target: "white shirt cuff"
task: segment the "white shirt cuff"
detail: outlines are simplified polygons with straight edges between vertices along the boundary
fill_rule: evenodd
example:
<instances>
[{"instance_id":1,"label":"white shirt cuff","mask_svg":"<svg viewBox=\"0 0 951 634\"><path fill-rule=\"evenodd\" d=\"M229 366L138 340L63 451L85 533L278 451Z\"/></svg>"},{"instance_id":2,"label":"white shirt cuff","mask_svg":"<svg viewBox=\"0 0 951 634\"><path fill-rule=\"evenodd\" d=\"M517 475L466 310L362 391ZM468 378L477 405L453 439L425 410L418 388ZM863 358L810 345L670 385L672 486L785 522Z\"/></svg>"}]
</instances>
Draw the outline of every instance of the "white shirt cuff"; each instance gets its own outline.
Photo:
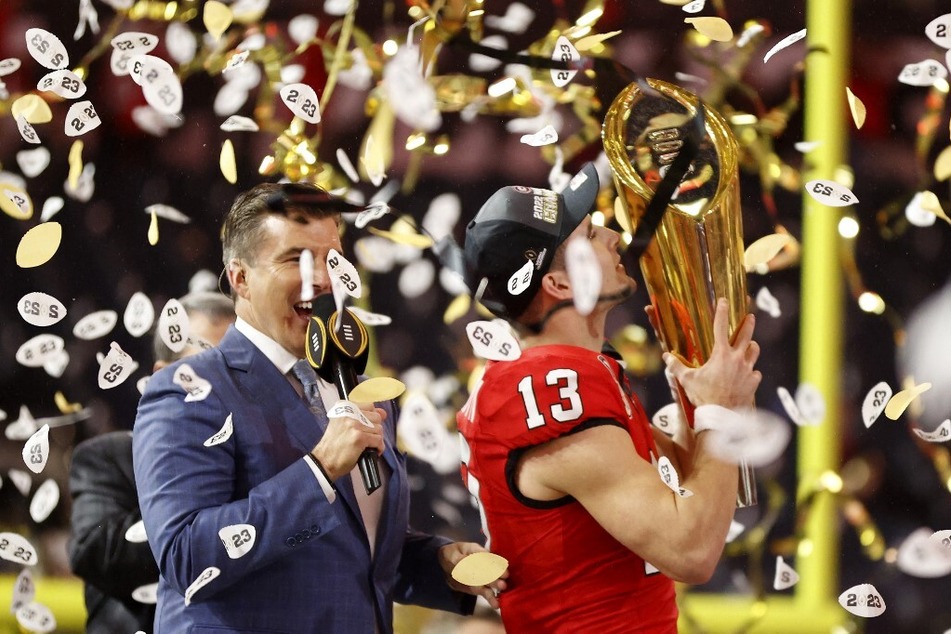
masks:
<instances>
[{"instance_id":1,"label":"white shirt cuff","mask_svg":"<svg viewBox=\"0 0 951 634\"><path fill-rule=\"evenodd\" d=\"M304 460L313 473L319 484L329 503L333 503L336 498L336 492L321 470L309 455L305 455Z\"/></svg>"}]
</instances>

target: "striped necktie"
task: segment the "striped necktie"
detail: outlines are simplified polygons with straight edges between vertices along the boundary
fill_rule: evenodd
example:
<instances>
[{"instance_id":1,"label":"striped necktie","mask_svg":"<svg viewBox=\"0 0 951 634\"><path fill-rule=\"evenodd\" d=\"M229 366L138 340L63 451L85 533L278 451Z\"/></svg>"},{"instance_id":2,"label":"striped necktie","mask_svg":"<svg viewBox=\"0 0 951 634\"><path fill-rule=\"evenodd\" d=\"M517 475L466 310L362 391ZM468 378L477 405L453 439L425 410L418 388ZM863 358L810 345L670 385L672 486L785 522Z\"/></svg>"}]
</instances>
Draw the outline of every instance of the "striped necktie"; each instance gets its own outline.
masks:
<instances>
[{"instance_id":1,"label":"striped necktie","mask_svg":"<svg viewBox=\"0 0 951 634\"><path fill-rule=\"evenodd\" d=\"M303 387L304 395L310 409L315 416L320 417L326 416L326 411L320 394L318 380L315 370L309 364L306 359L300 359L294 365L292 369L293 374L297 377Z\"/></svg>"}]
</instances>

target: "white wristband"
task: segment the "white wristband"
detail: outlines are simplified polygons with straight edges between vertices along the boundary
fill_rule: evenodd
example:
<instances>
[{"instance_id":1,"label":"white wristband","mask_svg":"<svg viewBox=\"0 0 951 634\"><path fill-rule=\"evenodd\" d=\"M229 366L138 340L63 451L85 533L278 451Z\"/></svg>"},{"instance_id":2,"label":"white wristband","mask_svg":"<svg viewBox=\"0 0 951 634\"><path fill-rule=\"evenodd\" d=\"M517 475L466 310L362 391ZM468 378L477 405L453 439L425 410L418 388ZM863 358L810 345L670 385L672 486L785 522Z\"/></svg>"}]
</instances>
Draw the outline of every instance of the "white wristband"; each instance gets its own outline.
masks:
<instances>
[{"instance_id":1,"label":"white wristband","mask_svg":"<svg viewBox=\"0 0 951 634\"><path fill-rule=\"evenodd\" d=\"M714 404L707 404L697 407L694 411L694 421L693 428L695 434L710 430L717 430L726 425L736 416L736 412L730 409Z\"/></svg>"}]
</instances>

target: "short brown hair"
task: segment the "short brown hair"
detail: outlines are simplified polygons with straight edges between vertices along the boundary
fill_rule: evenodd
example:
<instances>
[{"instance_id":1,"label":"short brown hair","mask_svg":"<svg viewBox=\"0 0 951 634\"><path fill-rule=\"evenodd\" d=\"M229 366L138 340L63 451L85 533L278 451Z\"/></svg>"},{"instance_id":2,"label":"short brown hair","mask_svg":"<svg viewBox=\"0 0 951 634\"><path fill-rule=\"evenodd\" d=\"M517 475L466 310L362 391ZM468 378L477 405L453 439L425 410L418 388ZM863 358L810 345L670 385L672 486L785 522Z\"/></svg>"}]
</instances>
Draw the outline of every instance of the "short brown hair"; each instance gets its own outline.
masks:
<instances>
[{"instance_id":1,"label":"short brown hair","mask_svg":"<svg viewBox=\"0 0 951 634\"><path fill-rule=\"evenodd\" d=\"M237 196L222 225L221 234L223 262L226 268L230 261L235 258L253 262L256 246L261 240L261 224L268 214L279 214L291 217L300 214L307 218L318 218L331 217L339 222L340 212L348 208L347 203L314 185L303 183L287 184L261 183Z\"/></svg>"}]
</instances>

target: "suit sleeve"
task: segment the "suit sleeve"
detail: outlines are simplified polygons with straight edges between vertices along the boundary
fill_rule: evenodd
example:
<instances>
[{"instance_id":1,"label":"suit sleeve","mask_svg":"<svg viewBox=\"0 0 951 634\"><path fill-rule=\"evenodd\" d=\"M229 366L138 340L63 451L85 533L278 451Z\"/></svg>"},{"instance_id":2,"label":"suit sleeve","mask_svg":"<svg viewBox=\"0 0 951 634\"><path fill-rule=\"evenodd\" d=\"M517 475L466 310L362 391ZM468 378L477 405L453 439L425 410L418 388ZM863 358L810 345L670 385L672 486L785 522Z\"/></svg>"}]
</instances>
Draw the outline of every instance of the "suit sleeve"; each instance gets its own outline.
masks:
<instances>
[{"instance_id":1,"label":"suit sleeve","mask_svg":"<svg viewBox=\"0 0 951 634\"><path fill-rule=\"evenodd\" d=\"M159 573L148 543L133 543L124 538L126 531L141 519L133 483L129 481L126 472L131 469L131 443L116 437L99 437L79 445L74 452L70 472L70 491L73 499L71 521L72 532L69 547L70 563L74 573L103 592L123 600L129 600L134 589L158 581ZM115 455L124 451L124 456Z\"/></svg>"},{"instance_id":2,"label":"suit sleeve","mask_svg":"<svg viewBox=\"0 0 951 634\"><path fill-rule=\"evenodd\" d=\"M251 406L239 396L229 392L229 379L208 364L192 365L199 375L211 382L216 389L203 401L185 402L183 390L171 381L174 365L154 375L140 402L133 437L135 477L139 487L139 500L152 549L164 579L183 596L189 586L209 568L218 568L219 575L194 595L193 602L211 597L244 580L253 581L254 572L296 552L286 542L303 529L320 538L336 528L340 522L303 457L283 461L290 465L244 491L235 490L248 476L239 471L235 435L264 433L254 425L241 426L241 416L248 416L248 409L232 411L222 399L244 409ZM253 527L253 544L247 552L232 559L218 531L241 524ZM206 442L221 431L230 415L233 431L231 437L206 447ZM260 450L268 445L268 438L244 439ZM246 548L252 535L249 530L233 540ZM270 454L254 456L257 460L283 459Z\"/></svg>"},{"instance_id":3,"label":"suit sleeve","mask_svg":"<svg viewBox=\"0 0 951 634\"><path fill-rule=\"evenodd\" d=\"M419 532L409 528L407 531L395 586L394 598L396 602L415 605L467 615L472 614L475 604L476 596L454 591L449 585L444 572L438 561L438 548L452 541L448 539Z\"/></svg>"}]
</instances>

